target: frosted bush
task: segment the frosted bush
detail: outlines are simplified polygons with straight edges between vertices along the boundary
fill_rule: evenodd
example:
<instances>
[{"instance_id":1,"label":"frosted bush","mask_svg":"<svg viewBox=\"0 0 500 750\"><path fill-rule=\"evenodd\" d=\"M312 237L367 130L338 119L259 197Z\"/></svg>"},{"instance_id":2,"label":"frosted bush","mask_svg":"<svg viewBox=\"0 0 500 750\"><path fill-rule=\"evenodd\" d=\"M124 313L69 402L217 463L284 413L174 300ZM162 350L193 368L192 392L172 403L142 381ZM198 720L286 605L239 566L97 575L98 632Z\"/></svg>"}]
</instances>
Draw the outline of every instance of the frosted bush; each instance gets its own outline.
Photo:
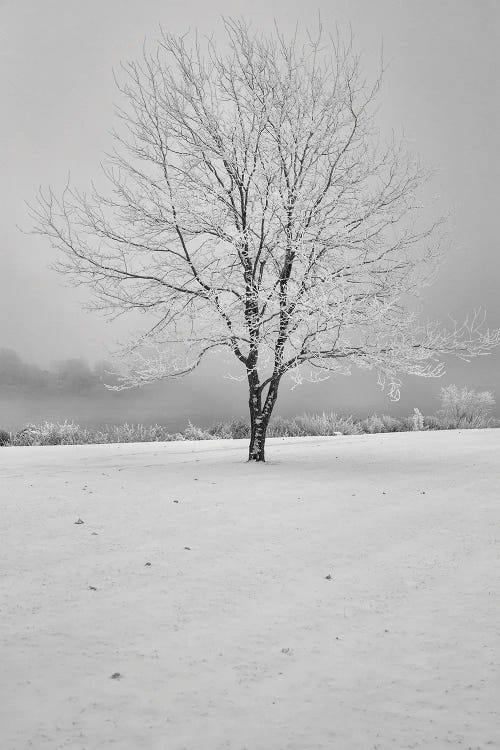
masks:
<instances>
[{"instance_id":1,"label":"frosted bush","mask_svg":"<svg viewBox=\"0 0 500 750\"><path fill-rule=\"evenodd\" d=\"M231 435L233 439L248 439L250 436L250 426L247 420L241 417L234 419L230 422L230 429Z\"/></svg>"},{"instance_id":2,"label":"frosted bush","mask_svg":"<svg viewBox=\"0 0 500 750\"><path fill-rule=\"evenodd\" d=\"M11 437L9 432L0 429L0 446L6 446L10 444L11 442Z\"/></svg>"},{"instance_id":3,"label":"frosted bush","mask_svg":"<svg viewBox=\"0 0 500 750\"><path fill-rule=\"evenodd\" d=\"M424 418L422 414L419 409L415 407L414 409L414 413L411 418L412 422L412 427L413 431L420 431L424 429Z\"/></svg>"},{"instance_id":4,"label":"frosted bush","mask_svg":"<svg viewBox=\"0 0 500 750\"><path fill-rule=\"evenodd\" d=\"M34 446L70 444L79 444L85 441L81 428L76 424L67 422L61 423L54 423L46 421L38 425L30 424L18 432L14 437L13 444L15 445Z\"/></svg>"},{"instance_id":5,"label":"frosted bush","mask_svg":"<svg viewBox=\"0 0 500 750\"><path fill-rule=\"evenodd\" d=\"M493 393L489 391L479 392L465 388L458 388L455 384L441 388L441 408L437 413L445 429L462 429L483 428L492 426L494 422L490 416L490 412L495 404Z\"/></svg>"},{"instance_id":6,"label":"frosted bush","mask_svg":"<svg viewBox=\"0 0 500 750\"><path fill-rule=\"evenodd\" d=\"M393 417L385 415L380 416L376 415L372 415L359 423L361 430L366 433L371 434L404 431L405 427L402 421Z\"/></svg>"},{"instance_id":7,"label":"frosted bush","mask_svg":"<svg viewBox=\"0 0 500 750\"><path fill-rule=\"evenodd\" d=\"M324 413L320 415L311 415L307 414L296 418L296 421L302 423L306 431L311 430L310 435L334 435L339 432L345 435L361 434L361 428L352 415L344 416L333 413Z\"/></svg>"},{"instance_id":8,"label":"frosted bush","mask_svg":"<svg viewBox=\"0 0 500 750\"><path fill-rule=\"evenodd\" d=\"M294 420L278 416L271 420L267 433L269 437L294 437L301 436L304 434Z\"/></svg>"},{"instance_id":9,"label":"frosted bush","mask_svg":"<svg viewBox=\"0 0 500 750\"><path fill-rule=\"evenodd\" d=\"M440 420L437 416L431 416L424 416L424 430L439 430L444 429Z\"/></svg>"},{"instance_id":10,"label":"frosted bush","mask_svg":"<svg viewBox=\"0 0 500 750\"><path fill-rule=\"evenodd\" d=\"M242 418L237 418L227 422L218 422L208 428L208 433L218 439L248 439L250 436L250 427L247 421Z\"/></svg>"},{"instance_id":11,"label":"frosted bush","mask_svg":"<svg viewBox=\"0 0 500 750\"><path fill-rule=\"evenodd\" d=\"M384 415L380 418L384 427L384 432L398 432L403 431L404 427L402 421L396 418Z\"/></svg>"},{"instance_id":12,"label":"frosted bush","mask_svg":"<svg viewBox=\"0 0 500 750\"><path fill-rule=\"evenodd\" d=\"M351 415L346 417L331 413L324 413L320 414L303 414L291 419L286 419L282 417L278 417L271 422L269 427L268 435L272 437L328 436L331 436L339 433L344 434L359 434L362 430Z\"/></svg>"},{"instance_id":13,"label":"frosted bush","mask_svg":"<svg viewBox=\"0 0 500 750\"><path fill-rule=\"evenodd\" d=\"M189 420L188 427L184 431L183 435L185 440L209 440L216 439L216 437L212 435L207 431L193 424Z\"/></svg>"},{"instance_id":14,"label":"frosted bush","mask_svg":"<svg viewBox=\"0 0 500 750\"><path fill-rule=\"evenodd\" d=\"M384 428L384 424L381 418L376 415L373 415L359 423L359 425L362 431L369 434L381 433L385 431Z\"/></svg>"},{"instance_id":15,"label":"frosted bush","mask_svg":"<svg viewBox=\"0 0 500 750\"><path fill-rule=\"evenodd\" d=\"M170 441L178 438L174 435L169 434L165 427L158 425L147 426L130 424L114 425L92 430L70 422L58 423L52 423L47 421L37 425L31 424L17 433L12 441L14 445L24 446L94 444L144 442Z\"/></svg>"}]
</instances>

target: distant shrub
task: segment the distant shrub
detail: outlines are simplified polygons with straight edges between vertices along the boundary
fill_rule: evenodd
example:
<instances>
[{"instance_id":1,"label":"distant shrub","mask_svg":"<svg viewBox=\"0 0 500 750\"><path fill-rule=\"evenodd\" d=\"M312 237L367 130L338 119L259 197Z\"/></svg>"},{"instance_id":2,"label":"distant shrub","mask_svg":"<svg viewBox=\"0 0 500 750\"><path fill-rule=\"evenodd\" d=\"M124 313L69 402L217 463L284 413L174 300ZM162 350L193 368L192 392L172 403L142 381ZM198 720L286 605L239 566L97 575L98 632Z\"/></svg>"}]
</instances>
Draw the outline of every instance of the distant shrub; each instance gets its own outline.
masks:
<instances>
[{"instance_id":1,"label":"distant shrub","mask_svg":"<svg viewBox=\"0 0 500 750\"><path fill-rule=\"evenodd\" d=\"M183 431L183 436L185 440L210 440L217 438L209 432L193 424L189 420L188 427Z\"/></svg>"},{"instance_id":2,"label":"distant shrub","mask_svg":"<svg viewBox=\"0 0 500 750\"><path fill-rule=\"evenodd\" d=\"M278 417L271 421L268 432L269 437L289 437L312 436L331 436L337 433L346 434L359 434L361 429L352 416L341 416L334 413L310 414L305 413L297 416L292 419L287 419L282 417Z\"/></svg>"},{"instance_id":3,"label":"distant shrub","mask_svg":"<svg viewBox=\"0 0 500 750\"><path fill-rule=\"evenodd\" d=\"M232 435L230 426L230 422L219 422L210 426L207 431L210 435L216 439L231 439Z\"/></svg>"},{"instance_id":4,"label":"distant shrub","mask_svg":"<svg viewBox=\"0 0 500 750\"><path fill-rule=\"evenodd\" d=\"M324 436L333 435L339 432L344 435L350 435L361 434L361 429L359 424L352 415L343 416L335 413L323 413L320 415L314 415L306 414L297 418L303 425L306 430L311 429L311 434L324 435Z\"/></svg>"},{"instance_id":5,"label":"distant shrub","mask_svg":"<svg viewBox=\"0 0 500 750\"><path fill-rule=\"evenodd\" d=\"M397 418L385 415L380 418L382 420L384 427L384 432L400 432L404 430L403 424L401 420Z\"/></svg>"},{"instance_id":6,"label":"distant shrub","mask_svg":"<svg viewBox=\"0 0 500 750\"><path fill-rule=\"evenodd\" d=\"M52 423L47 421L37 425L31 424L21 430L13 437L12 444L20 446L36 446L61 445L119 443L167 441L177 439L175 435L169 434L165 428L158 425L147 426L128 424L114 425L95 430L91 430L70 422L58 423Z\"/></svg>"},{"instance_id":7,"label":"distant shrub","mask_svg":"<svg viewBox=\"0 0 500 750\"><path fill-rule=\"evenodd\" d=\"M29 446L40 445L41 433L39 429L34 425L29 425L16 433L13 438L12 444L18 446Z\"/></svg>"},{"instance_id":8,"label":"distant shrub","mask_svg":"<svg viewBox=\"0 0 500 750\"><path fill-rule=\"evenodd\" d=\"M304 434L299 425L292 419L279 416L271 420L268 428L267 435L270 437L296 437L301 436Z\"/></svg>"},{"instance_id":9,"label":"distant shrub","mask_svg":"<svg viewBox=\"0 0 500 750\"><path fill-rule=\"evenodd\" d=\"M14 437L13 443L16 445L36 445L40 446L68 444L80 444L88 442L85 432L80 426L70 422L56 423L46 421L38 425L31 424L17 433Z\"/></svg>"},{"instance_id":10,"label":"distant shrub","mask_svg":"<svg viewBox=\"0 0 500 750\"><path fill-rule=\"evenodd\" d=\"M250 436L250 426L247 420L242 417L238 417L226 422L218 422L210 426L207 430L208 436L218 439L248 439Z\"/></svg>"},{"instance_id":11,"label":"distant shrub","mask_svg":"<svg viewBox=\"0 0 500 750\"><path fill-rule=\"evenodd\" d=\"M419 409L415 407L414 409L414 413L411 417L412 425L412 431L420 431L424 429L424 418L422 414Z\"/></svg>"},{"instance_id":12,"label":"distant shrub","mask_svg":"<svg viewBox=\"0 0 500 750\"><path fill-rule=\"evenodd\" d=\"M238 417L226 422L219 422L212 425L208 428L207 432L214 437L218 439L248 439L250 436L250 427L249 422L242 417Z\"/></svg>"},{"instance_id":13,"label":"distant shrub","mask_svg":"<svg viewBox=\"0 0 500 750\"><path fill-rule=\"evenodd\" d=\"M410 416L405 416L401 418L400 423L401 421L401 431L404 432L413 431L413 415L408 415Z\"/></svg>"},{"instance_id":14,"label":"distant shrub","mask_svg":"<svg viewBox=\"0 0 500 750\"><path fill-rule=\"evenodd\" d=\"M390 416L384 415L381 416L373 415L359 422L359 426L362 432L370 434L380 433L395 432L403 431L404 427L402 421Z\"/></svg>"},{"instance_id":15,"label":"distant shrub","mask_svg":"<svg viewBox=\"0 0 500 750\"><path fill-rule=\"evenodd\" d=\"M229 423L229 429L232 439L248 439L250 436L250 426L249 422L242 417L234 419Z\"/></svg>"},{"instance_id":16,"label":"distant shrub","mask_svg":"<svg viewBox=\"0 0 500 750\"><path fill-rule=\"evenodd\" d=\"M166 428L157 424L146 426L139 424L131 424L125 423L121 425L106 426L103 430L98 431L97 435L100 437L99 442L115 442L120 443L143 442L160 442L173 440L174 436L169 434Z\"/></svg>"},{"instance_id":17,"label":"distant shrub","mask_svg":"<svg viewBox=\"0 0 500 750\"><path fill-rule=\"evenodd\" d=\"M359 422L359 426L364 433L372 434L385 432L384 425L380 417L373 415Z\"/></svg>"},{"instance_id":18,"label":"distant shrub","mask_svg":"<svg viewBox=\"0 0 500 750\"><path fill-rule=\"evenodd\" d=\"M490 416L490 412L496 402L492 393L488 391L480 392L464 387L459 389L455 384L441 388L441 407L437 414L445 429L463 429L484 428L493 426L494 421Z\"/></svg>"},{"instance_id":19,"label":"distant shrub","mask_svg":"<svg viewBox=\"0 0 500 750\"><path fill-rule=\"evenodd\" d=\"M442 430L443 426L441 421L435 414L430 416L424 416L423 421L424 419L424 430Z\"/></svg>"},{"instance_id":20,"label":"distant shrub","mask_svg":"<svg viewBox=\"0 0 500 750\"><path fill-rule=\"evenodd\" d=\"M4 430L0 429L0 446L5 446L10 445L11 441L11 438L10 433Z\"/></svg>"}]
</instances>

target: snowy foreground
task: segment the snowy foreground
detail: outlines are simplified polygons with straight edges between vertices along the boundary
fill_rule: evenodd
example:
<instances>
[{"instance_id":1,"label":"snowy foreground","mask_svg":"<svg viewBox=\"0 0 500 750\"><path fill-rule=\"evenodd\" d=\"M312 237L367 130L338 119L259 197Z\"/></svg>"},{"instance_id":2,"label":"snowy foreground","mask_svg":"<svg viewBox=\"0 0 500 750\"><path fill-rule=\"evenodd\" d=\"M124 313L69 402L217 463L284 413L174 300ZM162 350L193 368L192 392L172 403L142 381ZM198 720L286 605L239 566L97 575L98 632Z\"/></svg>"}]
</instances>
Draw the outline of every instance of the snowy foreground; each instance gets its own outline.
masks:
<instances>
[{"instance_id":1,"label":"snowy foreground","mask_svg":"<svg viewBox=\"0 0 500 750\"><path fill-rule=\"evenodd\" d=\"M500 747L500 684L496 654L500 617L498 570L500 503L500 430L269 440L267 465L246 464L246 441L0 449L1 532L0 749L9 750L339 750L466 748L476 750Z\"/></svg>"}]
</instances>

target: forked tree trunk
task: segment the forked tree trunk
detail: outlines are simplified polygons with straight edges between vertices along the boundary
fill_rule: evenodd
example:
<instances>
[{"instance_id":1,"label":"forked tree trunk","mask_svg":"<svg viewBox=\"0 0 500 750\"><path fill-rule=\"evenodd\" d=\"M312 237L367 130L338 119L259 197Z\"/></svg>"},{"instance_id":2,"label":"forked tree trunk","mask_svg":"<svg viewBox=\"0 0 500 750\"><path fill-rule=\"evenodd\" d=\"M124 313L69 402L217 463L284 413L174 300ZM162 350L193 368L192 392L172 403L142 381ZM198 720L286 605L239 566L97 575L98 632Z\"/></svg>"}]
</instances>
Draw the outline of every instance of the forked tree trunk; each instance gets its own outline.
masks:
<instances>
[{"instance_id":1,"label":"forked tree trunk","mask_svg":"<svg viewBox=\"0 0 500 750\"><path fill-rule=\"evenodd\" d=\"M250 406L250 415L251 429L249 451L249 461L265 462L265 442L270 415L266 418L262 409L258 410L252 409L252 403Z\"/></svg>"},{"instance_id":2,"label":"forked tree trunk","mask_svg":"<svg viewBox=\"0 0 500 750\"><path fill-rule=\"evenodd\" d=\"M249 379L250 391L249 405L250 415L250 424L251 430L248 461L265 462L265 445L267 430L272 412L277 399L279 381L271 382L264 406L262 406L262 397L261 392L257 387L253 387Z\"/></svg>"}]
</instances>

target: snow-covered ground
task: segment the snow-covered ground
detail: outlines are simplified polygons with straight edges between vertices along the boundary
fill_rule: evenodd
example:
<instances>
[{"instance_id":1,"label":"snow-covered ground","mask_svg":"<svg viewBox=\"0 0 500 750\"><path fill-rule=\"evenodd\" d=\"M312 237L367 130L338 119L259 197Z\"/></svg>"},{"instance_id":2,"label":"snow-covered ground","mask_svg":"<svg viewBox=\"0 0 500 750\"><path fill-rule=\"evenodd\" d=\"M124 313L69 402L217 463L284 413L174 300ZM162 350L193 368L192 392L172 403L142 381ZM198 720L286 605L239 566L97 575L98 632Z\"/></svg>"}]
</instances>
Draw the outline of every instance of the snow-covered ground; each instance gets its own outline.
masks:
<instances>
[{"instance_id":1,"label":"snow-covered ground","mask_svg":"<svg viewBox=\"0 0 500 750\"><path fill-rule=\"evenodd\" d=\"M1 567L0 658L0 750L346 750L463 748L487 750L500 746L499 606L500 430L471 431L269 440L266 465L246 464L246 441L0 449L0 563Z\"/></svg>"}]
</instances>

